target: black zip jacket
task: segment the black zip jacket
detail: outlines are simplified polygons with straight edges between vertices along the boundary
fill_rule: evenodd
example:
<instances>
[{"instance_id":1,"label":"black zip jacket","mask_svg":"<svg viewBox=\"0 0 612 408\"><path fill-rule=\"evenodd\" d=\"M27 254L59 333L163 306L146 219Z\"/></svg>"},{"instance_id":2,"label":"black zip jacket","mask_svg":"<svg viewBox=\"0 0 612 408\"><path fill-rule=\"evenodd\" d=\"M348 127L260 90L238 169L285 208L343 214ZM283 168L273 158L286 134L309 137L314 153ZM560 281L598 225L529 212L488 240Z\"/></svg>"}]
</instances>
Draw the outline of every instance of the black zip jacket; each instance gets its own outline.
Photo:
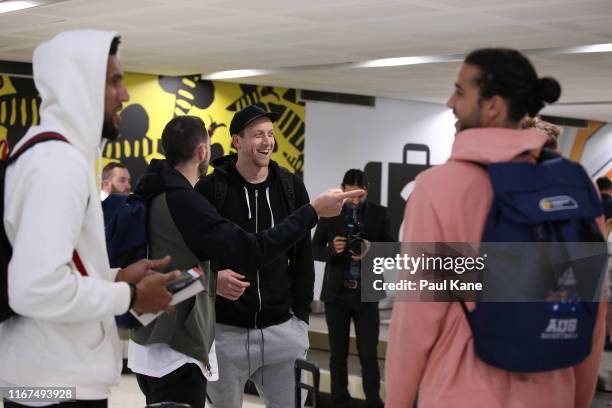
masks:
<instances>
[{"instance_id":1,"label":"black zip jacket","mask_svg":"<svg viewBox=\"0 0 612 408\"><path fill-rule=\"evenodd\" d=\"M313 207L308 204L300 207L292 214L272 228L256 234L247 232L221 216L216 210L202 195L195 191L187 179L164 160L152 160L146 173L140 181L136 193L148 200L164 192L168 210L186 245L200 261L216 259L237 270L253 267L259 267L275 259L285 252L313 228L317 221L317 215Z\"/></svg>"},{"instance_id":2,"label":"black zip jacket","mask_svg":"<svg viewBox=\"0 0 612 408\"><path fill-rule=\"evenodd\" d=\"M233 301L220 297L216 299L217 322L242 328L264 327L279 324L289 319L292 314L307 323L313 298L314 270L310 233L307 233L290 249L261 268L254 264L239 268L231 267L230 263L222 262L218 265L218 269L231 269L243 275L250 285L238 300ZM287 218L290 212L287 195L284 191L279 173L282 169L274 161L270 161L268 179L261 183L253 184L246 182L235 167L237 156L231 155L216 159L213 163L215 167L214 173L200 179L195 189L201 193L214 205L220 205L219 213L249 232L263 231ZM296 209L310 201L303 182L296 175L288 174L292 180ZM226 195L222 203L218 204L214 199L216 178L223 177L227 186Z\"/></svg>"}]
</instances>

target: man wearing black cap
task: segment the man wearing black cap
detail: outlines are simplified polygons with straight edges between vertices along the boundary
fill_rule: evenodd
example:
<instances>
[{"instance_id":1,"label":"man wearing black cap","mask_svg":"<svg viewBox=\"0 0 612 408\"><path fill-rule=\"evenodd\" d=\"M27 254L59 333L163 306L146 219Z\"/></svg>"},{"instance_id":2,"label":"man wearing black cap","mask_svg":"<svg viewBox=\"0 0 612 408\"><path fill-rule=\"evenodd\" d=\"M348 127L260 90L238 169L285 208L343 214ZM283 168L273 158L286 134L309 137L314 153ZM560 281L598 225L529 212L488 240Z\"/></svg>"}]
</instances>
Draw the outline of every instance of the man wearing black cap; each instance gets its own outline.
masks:
<instances>
[{"instance_id":1,"label":"man wearing black cap","mask_svg":"<svg viewBox=\"0 0 612 408\"><path fill-rule=\"evenodd\" d=\"M203 408L207 380L216 380L214 351L215 325L216 269L211 267L211 262L220 262L240 270L269 264L302 239L316 223L318 217L334 216L339 213L344 200L365 192L343 193L339 190L330 190L298 208L272 228L253 234L222 217L208 201L194 189L200 175L205 174L210 160L210 139L203 121L196 116L182 115L172 119L163 130L161 139L166 159L151 161L145 174L134 191L148 203L148 241L151 255L168 254L172 257L170 268L184 270L198 264L203 272L201 280L206 290L176 305L174 313L161 315L148 325L136 328L132 331L128 351L128 367L137 374L137 379L149 405L166 401L189 404L193 408Z\"/></svg>"},{"instance_id":2,"label":"man wearing black cap","mask_svg":"<svg viewBox=\"0 0 612 408\"><path fill-rule=\"evenodd\" d=\"M249 379L255 384L267 407L294 407L293 365L296 358L304 357L308 348L308 319L313 296L314 272L310 234L305 234L303 238L278 258L263 267L232 268L227 264L219 265L217 289L215 337L220 380L209 384L209 395L215 407L241 407L245 383ZM270 159L275 145L273 122L278 118L276 114L251 105L236 113L230 125L233 145L238 153L214 160L215 172L199 181L196 187L217 209L224 216L249 232L263 231L280 222L295 209L310 201L302 180Z\"/></svg>"}]
</instances>

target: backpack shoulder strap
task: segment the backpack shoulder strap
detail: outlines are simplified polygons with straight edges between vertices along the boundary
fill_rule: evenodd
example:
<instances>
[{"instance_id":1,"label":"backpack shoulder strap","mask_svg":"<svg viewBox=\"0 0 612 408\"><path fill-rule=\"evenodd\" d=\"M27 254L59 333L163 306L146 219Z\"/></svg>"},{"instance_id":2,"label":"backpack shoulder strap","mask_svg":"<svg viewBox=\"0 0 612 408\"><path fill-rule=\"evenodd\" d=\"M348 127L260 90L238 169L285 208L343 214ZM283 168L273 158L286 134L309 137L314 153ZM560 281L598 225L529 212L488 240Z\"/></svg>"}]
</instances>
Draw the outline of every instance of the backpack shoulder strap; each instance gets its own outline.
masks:
<instances>
[{"instance_id":1,"label":"backpack shoulder strap","mask_svg":"<svg viewBox=\"0 0 612 408\"><path fill-rule=\"evenodd\" d=\"M74 250L73 251L73 255L72 260L80 274L84 277L88 276L88 274L82 261L76 249Z\"/></svg>"},{"instance_id":2,"label":"backpack shoulder strap","mask_svg":"<svg viewBox=\"0 0 612 408\"><path fill-rule=\"evenodd\" d=\"M43 132L33 137L23 144L14 154L10 155L7 161L7 165L8 165L14 162L24 153L30 148L39 143L54 140L69 143L67 139L63 136L58 133L54 132ZM72 260L82 276L89 276L80 257L76 249L73 252Z\"/></svg>"},{"instance_id":3,"label":"backpack shoulder strap","mask_svg":"<svg viewBox=\"0 0 612 408\"><path fill-rule=\"evenodd\" d=\"M10 164L17 160L22 154L30 148L39 143L47 141L55 140L64 142L69 143L67 139L63 136L58 133L54 132L45 132L37 135L30 139L26 142L13 154L9 156L7 164Z\"/></svg>"},{"instance_id":4,"label":"backpack shoulder strap","mask_svg":"<svg viewBox=\"0 0 612 408\"><path fill-rule=\"evenodd\" d=\"M288 214L293 213L296 209L296 198L293 178L293 174L287 169L281 166L278 166L278 175L281 182L282 191L288 206ZM293 268L295 264L295 259L297 248L294 244L289 250L289 258L291 262L290 268Z\"/></svg>"},{"instance_id":5,"label":"backpack shoulder strap","mask_svg":"<svg viewBox=\"0 0 612 408\"><path fill-rule=\"evenodd\" d=\"M282 188L289 207L289 214L296 210L296 200L294 184L293 180L292 175L286 168L279 166L279 177L281 181Z\"/></svg>"},{"instance_id":6,"label":"backpack shoulder strap","mask_svg":"<svg viewBox=\"0 0 612 408\"><path fill-rule=\"evenodd\" d=\"M213 180L214 191L213 200L213 205L219 212L224 204L225 200L227 196L228 183L224 176L216 175L214 171L212 176Z\"/></svg>"}]
</instances>

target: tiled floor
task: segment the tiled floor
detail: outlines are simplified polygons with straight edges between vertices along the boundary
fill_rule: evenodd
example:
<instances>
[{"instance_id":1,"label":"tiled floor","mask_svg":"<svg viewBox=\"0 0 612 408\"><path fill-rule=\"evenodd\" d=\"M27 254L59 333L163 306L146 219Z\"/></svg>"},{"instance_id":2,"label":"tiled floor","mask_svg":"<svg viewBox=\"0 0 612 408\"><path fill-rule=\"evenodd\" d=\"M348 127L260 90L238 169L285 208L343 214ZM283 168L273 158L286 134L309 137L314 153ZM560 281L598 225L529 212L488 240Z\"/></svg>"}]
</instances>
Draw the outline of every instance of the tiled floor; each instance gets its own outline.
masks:
<instances>
[{"instance_id":1,"label":"tiled floor","mask_svg":"<svg viewBox=\"0 0 612 408\"><path fill-rule=\"evenodd\" d=\"M113 388L109 404L110 407L123 408L134 408L138 407L141 408L146 405L144 396L140 390L137 383L135 375L122 375L121 382L117 387Z\"/></svg>"},{"instance_id":2,"label":"tiled floor","mask_svg":"<svg viewBox=\"0 0 612 408\"><path fill-rule=\"evenodd\" d=\"M145 408L145 399L138 386L135 375L123 375L120 384L116 387L112 389L112 394L109 403L109 408ZM265 406L259 397L250 395L245 395L243 406L243 408L258 408ZM0 408L4 408L2 403L0 400Z\"/></svg>"},{"instance_id":3,"label":"tiled floor","mask_svg":"<svg viewBox=\"0 0 612 408\"><path fill-rule=\"evenodd\" d=\"M109 404L109 408L144 408L145 404L145 400L137 384L135 376L131 375L123 375L120 384L116 387L112 389L112 395ZM600 373L601 385L607 389L612 391L612 352L605 352L601 362ZM309 354L309 359L319 365L322 375L321 392L328 392L329 384L324 384L323 377L328 368L328 352L311 350ZM612 392L597 392L591 408L612 408ZM310 329L314 331L326 331L325 321L323 316L312 315L310 323ZM243 406L247 408L264 407L262 400L258 396L245 395ZM359 377L360 371L360 367L356 356L349 357L349 370L353 377ZM351 388L351 393L355 398L362 394L360 381L356 381L357 385L355 389ZM386 340L388 325L383 323L381 326L381 340ZM381 369L384 373L384 362L381 360ZM380 320L385 320L389 316L382 315ZM4 407L0 401L0 408Z\"/></svg>"},{"instance_id":4,"label":"tiled floor","mask_svg":"<svg viewBox=\"0 0 612 408\"><path fill-rule=\"evenodd\" d=\"M145 405L145 399L138 386L134 375L123 375L121 382L117 387L113 388L111 398L109 402L109 408L143 408ZM259 397L250 395L245 395L245 400L242 407L245 408L253 408L264 407L264 406Z\"/></svg>"},{"instance_id":5,"label":"tiled floor","mask_svg":"<svg viewBox=\"0 0 612 408\"><path fill-rule=\"evenodd\" d=\"M322 313L313 314L310 315L309 322L309 331L328 333L327 322L326 324L325 315ZM391 310L389 309L380 309L380 319L381 323L379 331L379 341L388 341L388 333ZM350 329L351 336L355 336L354 324L351 320Z\"/></svg>"},{"instance_id":6,"label":"tiled floor","mask_svg":"<svg viewBox=\"0 0 612 408\"><path fill-rule=\"evenodd\" d=\"M145 408L144 398L137 385L134 375L123 375L120 385L112 389L112 396L109 404L109 408ZM591 408L612 408L612 393L598 392L592 405ZM258 408L265 406L258 397L250 395L245 395L243 408ZM0 408L4 408L2 402L0 402Z\"/></svg>"}]
</instances>

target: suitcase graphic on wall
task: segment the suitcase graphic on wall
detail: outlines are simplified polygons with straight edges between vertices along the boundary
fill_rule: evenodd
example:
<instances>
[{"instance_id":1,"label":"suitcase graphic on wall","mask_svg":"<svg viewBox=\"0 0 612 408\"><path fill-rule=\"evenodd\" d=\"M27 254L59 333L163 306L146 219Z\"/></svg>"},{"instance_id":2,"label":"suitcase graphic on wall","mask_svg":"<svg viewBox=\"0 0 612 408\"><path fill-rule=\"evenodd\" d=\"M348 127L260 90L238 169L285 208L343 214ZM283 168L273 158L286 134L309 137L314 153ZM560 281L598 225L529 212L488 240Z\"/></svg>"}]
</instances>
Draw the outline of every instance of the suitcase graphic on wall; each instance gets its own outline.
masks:
<instances>
[{"instance_id":1,"label":"suitcase graphic on wall","mask_svg":"<svg viewBox=\"0 0 612 408\"><path fill-rule=\"evenodd\" d=\"M390 219L392 236L399 238L399 232L402 221L406 201L411 193L414 186L414 180L419 173L431 167L430 162L430 153L429 146L422 144L407 143L403 149L403 163L388 163L387 206ZM367 175L369 180L368 199L373 202L385 205L381 202L383 162L370 162L365 165L364 171ZM417 164L407 163L407 157L409 152L420 152L425 153L425 163Z\"/></svg>"}]
</instances>

